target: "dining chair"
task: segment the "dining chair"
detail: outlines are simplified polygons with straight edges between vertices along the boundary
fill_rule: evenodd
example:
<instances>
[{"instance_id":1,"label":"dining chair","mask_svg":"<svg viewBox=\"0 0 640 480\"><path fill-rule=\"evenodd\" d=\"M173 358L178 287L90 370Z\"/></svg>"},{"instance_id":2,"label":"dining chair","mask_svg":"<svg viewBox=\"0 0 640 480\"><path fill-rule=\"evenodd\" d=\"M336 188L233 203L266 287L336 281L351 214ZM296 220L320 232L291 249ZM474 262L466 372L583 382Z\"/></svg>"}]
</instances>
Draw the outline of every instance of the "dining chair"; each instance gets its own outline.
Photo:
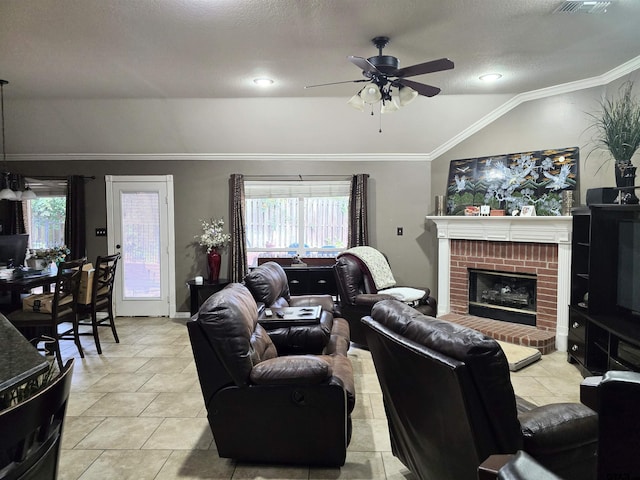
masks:
<instances>
[{"instance_id":1,"label":"dining chair","mask_svg":"<svg viewBox=\"0 0 640 480\"><path fill-rule=\"evenodd\" d=\"M74 359L70 359L61 370L60 374L41 390L37 391L27 399L0 412L0 480L55 480L58 475L58 468L65 415L70 392Z\"/></svg>"},{"instance_id":2,"label":"dining chair","mask_svg":"<svg viewBox=\"0 0 640 480\"><path fill-rule=\"evenodd\" d=\"M52 352L56 356L58 364L62 371L63 366L60 349L59 340L73 339L81 357L84 358L84 353L80 341L78 329L77 300L82 267L86 262L86 258L82 258L60 263L55 281L55 289L52 297L51 312L29 311L23 309L14 311L7 315L8 320L28 339L36 346L44 337L49 339L45 347L48 352ZM72 323L70 327L65 326L63 330L59 332L59 326L66 322Z\"/></svg>"},{"instance_id":3,"label":"dining chair","mask_svg":"<svg viewBox=\"0 0 640 480\"><path fill-rule=\"evenodd\" d=\"M92 284L91 303L86 305L78 304L80 314L90 314L90 321L79 321L79 325L90 325L92 329L91 333L81 333L81 335L93 335L98 355L102 353L99 337L98 327L110 327L114 338L115 342L119 344L119 339L117 333L114 318L112 296L113 298L113 290L116 274L116 266L121 256L120 252L115 254L106 256L98 256L96 261ZM98 319L97 312L106 312L108 316Z\"/></svg>"}]
</instances>

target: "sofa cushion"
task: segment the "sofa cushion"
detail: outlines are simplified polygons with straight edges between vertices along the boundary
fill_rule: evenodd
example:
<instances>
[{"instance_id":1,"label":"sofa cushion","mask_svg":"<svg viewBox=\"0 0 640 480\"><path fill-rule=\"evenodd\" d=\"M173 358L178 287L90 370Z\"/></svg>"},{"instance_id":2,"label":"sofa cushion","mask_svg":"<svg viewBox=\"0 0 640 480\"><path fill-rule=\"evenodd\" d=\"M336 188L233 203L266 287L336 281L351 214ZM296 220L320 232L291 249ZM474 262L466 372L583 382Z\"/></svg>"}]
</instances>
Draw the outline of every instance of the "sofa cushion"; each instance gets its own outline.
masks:
<instances>
[{"instance_id":1,"label":"sofa cushion","mask_svg":"<svg viewBox=\"0 0 640 480\"><path fill-rule=\"evenodd\" d=\"M274 262L267 262L254 269L245 276L244 283L254 297L257 302L261 302L270 307L284 307L288 306L290 295L286 273L281 266ZM284 304L282 300L278 301L281 296L285 300ZM277 300L279 304L274 304Z\"/></svg>"},{"instance_id":2,"label":"sofa cushion","mask_svg":"<svg viewBox=\"0 0 640 480\"><path fill-rule=\"evenodd\" d=\"M242 284L232 283L205 301L194 318L201 326L207 340L218 353L219 357L225 360L225 366L229 374L237 385L244 386L249 384L249 376L254 365L277 356L277 351L268 334L257 322L257 305L251 294Z\"/></svg>"}]
</instances>

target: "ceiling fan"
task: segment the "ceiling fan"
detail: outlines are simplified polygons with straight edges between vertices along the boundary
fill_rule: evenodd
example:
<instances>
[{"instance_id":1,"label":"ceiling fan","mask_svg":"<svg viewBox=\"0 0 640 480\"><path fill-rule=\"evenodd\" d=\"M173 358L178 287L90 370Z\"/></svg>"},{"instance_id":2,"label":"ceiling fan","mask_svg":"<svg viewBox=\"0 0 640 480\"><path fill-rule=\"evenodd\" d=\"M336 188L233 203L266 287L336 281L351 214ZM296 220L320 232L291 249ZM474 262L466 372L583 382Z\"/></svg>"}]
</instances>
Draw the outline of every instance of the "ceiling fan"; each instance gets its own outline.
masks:
<instances>
[{"instance_id":1,"label":"ceiling fan","mask_svg":"<svg viewBox=\"0 0 640 480\"><path fill-rule=\"evenodd\" d=\"M437 95L441 90L440 88L407 79L414 76L446 70L454 68L454 63L447 58L443 58L399 69L399 61L396 57L382 54L382 50L389 42L389 37L379 36L372 39L372 43L378 48L378 55L366 59L361 57L353 56L347 56L348 60L362 70L363 79L336 82L307 86L309 88L346 83L353 83L368 82L348 103L355 108L363 110L365 104L374 104L381 100L381 113L388 111L393 111L409 103L418 95L430 97Z\"/></svg>"}]
</instances>

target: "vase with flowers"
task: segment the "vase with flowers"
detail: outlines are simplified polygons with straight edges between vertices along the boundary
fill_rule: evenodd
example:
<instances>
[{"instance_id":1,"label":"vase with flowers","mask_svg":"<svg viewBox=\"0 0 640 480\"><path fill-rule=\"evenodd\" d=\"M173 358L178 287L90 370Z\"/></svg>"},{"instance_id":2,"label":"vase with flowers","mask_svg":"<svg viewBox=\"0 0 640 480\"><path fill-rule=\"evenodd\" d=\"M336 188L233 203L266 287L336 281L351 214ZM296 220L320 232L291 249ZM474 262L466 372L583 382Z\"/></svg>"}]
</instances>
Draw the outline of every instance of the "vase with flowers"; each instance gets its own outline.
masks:
<instances>
[{"instance_id":1,"label":"vase with flowers","mask_svg":"<svg viewBox=\"0 0 640 480\"><path fill-rule=\"evenodd\" d=\"M39 270L47 268L52 264L58 265L59 263L64 261L70 253L69 248L65 245L61 245L46 249L32 249L29 251L29 255L27 259L27 265L31 268Z\"/></svg>"},{"instance_id":2,"label":"vase with flowers","mask_svg":"<svg viewBox=\"0 0 640 480\"><path fill-rule=\"evenodd\" d=\"M597 114L590 114L594 121L592 125L596 132L594 140L596 148L608 151L615 164L616 185L620 190L621 203L638 203L638 199L634 193L634 188L636 172L636 167L632 163L632 158L640 146L640 102L633 94L634 82L626 81L620 88L619 97L612 99L605 99L600 103L601 111Z\"/></svg>"},{"instance_id":3,"label":"vase with flowers","mask_svg":"<svg viewBox=\"0 0 640 480\"><path fill-rule=\"evenodd\" d=\"M206 248L210 282L217 282L219 278L221 261L220 251L228 244L231 239L231 235L223 232L224 226L224 221L221 217L220 219L201 220L202 232L200 235L196 235L195 237L199 245Z\"/></svg>"}]
</instances>

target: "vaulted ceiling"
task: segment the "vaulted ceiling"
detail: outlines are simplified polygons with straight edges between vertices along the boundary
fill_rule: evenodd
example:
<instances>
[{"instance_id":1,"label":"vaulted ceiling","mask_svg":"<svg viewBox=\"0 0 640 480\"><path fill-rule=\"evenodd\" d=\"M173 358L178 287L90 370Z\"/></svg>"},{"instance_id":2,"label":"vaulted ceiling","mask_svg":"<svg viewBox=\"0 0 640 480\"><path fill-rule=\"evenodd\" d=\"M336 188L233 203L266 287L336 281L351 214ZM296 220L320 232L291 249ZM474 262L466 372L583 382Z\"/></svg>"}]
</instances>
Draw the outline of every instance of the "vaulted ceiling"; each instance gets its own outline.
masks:
<instances>
[{"instance_id":1,"label":"vaulted ceiling","mask_svg":"<svg viewBox=\"0 0 640 480\"><path fill-rule=\"evenodd\" d=\"M12 82L6 94L14 98L223 98L254 97L351 97L359 87L350 83L304 90L305 85L361 79L361 71L346 60L348 55L368 57L378 54L370 39L381 34L392 38L384 53L398 57L403 67L447 56L455 62L455 69L414 78L442 89L441 95L483 94L516 94L601 75L636 58L640 52L640 2L636 0L614 0L605 13L558 13L554 11L564 3L559 0L218 0L1 0L0 5L0 77ZM491 71L504 75L500 81L488 85L478 80L478 76ZM252 79L267 76L276 82L269 88L257 88Z\"/></svg>"}]
</instances>

